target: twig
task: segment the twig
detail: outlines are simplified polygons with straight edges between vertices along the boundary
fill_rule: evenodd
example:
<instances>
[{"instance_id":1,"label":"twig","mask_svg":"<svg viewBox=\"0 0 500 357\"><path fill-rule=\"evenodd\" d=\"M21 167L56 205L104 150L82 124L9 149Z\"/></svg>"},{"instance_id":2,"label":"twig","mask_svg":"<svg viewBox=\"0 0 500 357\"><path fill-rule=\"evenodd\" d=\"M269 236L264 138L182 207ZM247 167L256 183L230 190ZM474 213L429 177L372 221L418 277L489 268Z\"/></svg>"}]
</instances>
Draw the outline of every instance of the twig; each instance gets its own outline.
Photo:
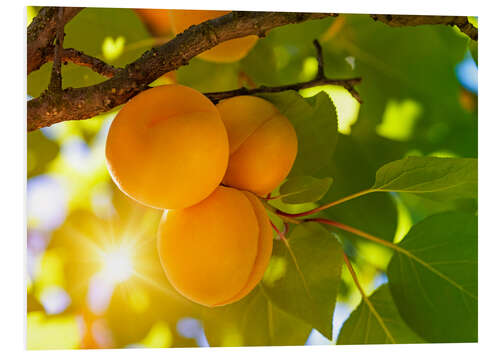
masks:
<instances>
[{"instance_id":1,"label":"twig","mask_svg":"<svg viewBox=\"0 0 500 357\"><path fill-rule=\"evenodd\" d=\"M95 72L103 76L110 78L116 75L121 69L113 66L95 57L90 56L82 52L72 48L67 48L62 50L61 57L61 62L65 64L68 62L71 62L77 65L87 67L91 69ZM48 62L53 60L53 56L49 55L46 58Z\"/></svg>"},{"instance_id":2,"label":"twig","mask_svg":"<svg viewBox=\"0 0 500 357\"><path fill-rule=\"evenodd\" d=\"M362 103L361 97L354 87L354 85L361 83L361 78L359 77L347 79L331 79L326 77L324 71L324 61L322 52L322 48L318 41L314 40L314 45L317 53L318 69L316 77L309 81L286 85L273 87L271 86L262 86L250 89L243 87L234 90L219 92L203 93L211 100L216 103L221 100L236 96L247 95L252 95L262 93L272 93L281 92L289 90L299 91L299 90L322 85L335 85L344 87L358 102Z\"/></svg>"},{"instance_id":3,"label":"twig","mask_svg":"<svg viewBox=\"0 0 500 357\"><path fill-rule=\"evenodd\" d=\"M429 25L438 25L440 24L452 26L456 26L465 34L473 40L478 41L478 29L469 23L467 16L436 16L414 15L369 15L373 20L382 22L393 27Z\"/></svg>"},{"instance_id":4,"label":"twig","mask_svg":"<svg viewBox=\"0 0 500 357\"><path fill-rule=\"evenodd\" d=\"M206 96L215 102L235 96L246 95L252 95L262 93L272 93L281 92L289 90L299 91L299 90L322 85L333 85L342 86L348 90L354 98L358 100L361 104L362 101L358 93L353 86L361 82L361 78L357 77L358 78L344 79L330 79L326 78L320 79L314 79L310 81L275 87L269 86L263 86L253 89L249 89L245 87L229 91L205 93Z\"/></svg>"},{"instance_id":5,"label":"twig","mask_svg":"<svg viewBox=\"0 0 500 357\"><path fill-rule=\"evenodd\" d=\"M324 72L324 60L323 55L322 48L318 40L316 38L313 42L313 43L315 47L317 56L316 56L318 64L316 79L322 79L326 78Z\"/></svg>"},{"instance_id":6,"label":"twig","mask_svg":"<svg viewBox=\"0 0 500 357\"><path fill-rule=\"evenodd\" d=\"M84 8L78 7L64 7L63 10L64 11L62 20L58 20L58 7L44 7L32 21L27 30L27 72L28 74L37 69L46 62L45 57L53 52L52 45L56 36L56 30L61 23L66 24L79 12Z\"/></svg>"},{"instance_id":7,"label":"twig","mask_svg":"<svg viewBox=\"0 0 500 357\"><path fill-rule=\"evenodd\" d=\"M56 33L56 44L54 47L54 56L51 77L49 85L49 90L54 93L62 92L61 62L61 53L63 48L64 34L64 24L63 20L64 16L64 8L58 8L58 19Z\"/></svg>"}]
</instances>

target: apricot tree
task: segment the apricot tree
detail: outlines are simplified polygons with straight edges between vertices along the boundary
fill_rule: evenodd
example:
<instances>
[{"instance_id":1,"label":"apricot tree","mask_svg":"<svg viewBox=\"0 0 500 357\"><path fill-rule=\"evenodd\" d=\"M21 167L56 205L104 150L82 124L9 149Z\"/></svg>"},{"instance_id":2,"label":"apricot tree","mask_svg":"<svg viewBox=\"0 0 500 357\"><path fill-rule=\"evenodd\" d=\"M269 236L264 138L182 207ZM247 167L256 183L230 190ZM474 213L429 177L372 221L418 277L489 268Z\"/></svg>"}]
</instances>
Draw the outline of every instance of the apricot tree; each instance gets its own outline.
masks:
<instances>
[{"instance_id":1,"label":"apricot tree","mask_svg":"<svg viewBox=\"0 0 500 357\"><path fill-rule=\"evenodd\" d=\"M163 296L152 304L151 310L115 319L116 346L126 346L146 336L146 327L134 322L177 317L175 308L201 319L209 345L304 345L313 329L338 344L382 343L477 342L477 95L456 77L457 66L465 57L477 67L477 26L466 16L347 15L328 13L242 12L62 8L42 7L28 28L27 45L28 99L27 108L28 152L49 146L39 132L77 121L96 122L104 115L113 116L102 155L123 202L127 196L140 203L142 211L162 214L146 232L157 239L147 263L162 267L162 285L181 302L164 312ZM340 331L335 325L340 306L352 306ZM112 10L117 29L98 25ZM123 333L126 318L134 336ZM74 250L75 257L86 254L84 248ZM46 168L34 165L33 176Z\"/></svg>"}]
</instances>

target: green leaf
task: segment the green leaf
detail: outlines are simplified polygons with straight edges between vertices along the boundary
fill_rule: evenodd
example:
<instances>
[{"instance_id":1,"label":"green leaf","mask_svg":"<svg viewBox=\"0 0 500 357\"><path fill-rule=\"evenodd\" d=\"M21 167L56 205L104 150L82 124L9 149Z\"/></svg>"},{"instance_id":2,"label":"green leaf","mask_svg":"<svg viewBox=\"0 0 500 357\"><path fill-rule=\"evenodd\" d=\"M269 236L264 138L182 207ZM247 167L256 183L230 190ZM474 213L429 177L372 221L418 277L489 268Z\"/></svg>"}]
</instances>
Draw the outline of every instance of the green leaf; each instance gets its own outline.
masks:
<instances>
[{"instance_id":1,"label":"green leaf","mask_svg":"<svg viewBox=\"0 0 500 357\"><path fill-rule=\"evenodd\" d=\"M309 176L297 176L289 179L282 185L279 190L282 201L286 203L295 204L311 202L317 201L325 195L329 189L333 181L332 178L327 177L327 178L320 179Z\"/></svg>"},{"instance_id":2,"label":"green leaf","mask_svg":"<svg viewBox=\"0 0 500 357\"><path fill-rule=\"evenodd\" d=\"M319 39L321 36L329 27L335 19L328 17L323 19L317 20L307 21L300 24L293 24L282 26L272 29L266 37L259 40L259 44L255 47L256 56L261 66L270 63L267 70L276 68L276 73L271 77L266 80L266 84L279 85L283 85L311 79L303 77L304 71L304 65L309 58L316 58L315 49L313 43L314 39ZM270 56L267 51L260 51L264 47L258 46L261 44L271 48L274 55ZM272 79L272 83L268 82Z\"/></svg>"},{"instance_id":3,"label":"green leaf","mask_svg":"<svg viewBox=\"0 0 500 357\"><path fill-rule=\"evenodd\" d=\"M408 325L428 342L477 342L478 324L478 302L477 297L478 283L477 256L478 252L477 241L478 235L477 216L456 212L446 212L428 217L414 226L400 244L389 264L387 272L392 295L401 315Z\"/></svg>"},{"instance_id":4,"label":"green leaf","mask_svg":"<svg viewBox=\"0 0 500 357\"><path fill-rule=\"evenodd\" d=\"M362 145L357 143L351 136L339 134L337 145L333 160L316 175L326 177L332 177L335 183L328 192L321 200L320 204L326 204L369 188L375 179L375 168L362 149ZM354 227L370 233L389 241L393 240L397 225L397 213L395 205L389 194L385 192L378 192L356 198L330 208L320 213L325 217ZM354 235L350 237L356 239Z\"/></svg>"},{"instance_id":5,"label":"green leaf","mask_svg":"<svg viewBox=\"0 0 500 357\"><path fill-rule=\"evenodd\" d=\"M229 90L239 87L238 80L238 63L215 63L195 58L189 61L189 65L180 67L176 72L177 79L179 83L196 89L201 92L213 92Z\"/></svg>"},{"instance_id":6,"label":"green leaf","mask_svg":"<svg viewBox=\"0 0 500 357\"><path fill-rule=\"evenodd\" d=\"M336 109L330 98L325 92L321 92L314 96L306 99L302 97L294 91L285 91L287 92L260 94L261 97L268 100L278 107L281 113L287 117L293 125L296 131L298 140L298 151L296 159L291 171L288 177L308 175L313 175L330 162L334 153L337 140L337 114Z\"/></svg>"},{"instance_id":7,"label":"green leaf","mask_svg":"<svg viewBox=\"0 0 500 357\"><path fill-rule=\"evenodd\" d=\"M478 64L478 42L473 40L470 40L469 45L469 49L474 60L477 66Z\"/></svg>"},{"instance_id":8,"label":"green leaf","mask_svg":"<svg viewBox=\"0 0 500 357\"><path fill-rule=\"evenodd\" d=\"M229 305L204 310L202 314L205 334L210 346L214 347L239 346L269 346L304 345L311 331L311 326L283 311L276 307L262 292L262 288L258 286L246 297L240 301Z\"/></svg>"},{"instance_id":9,"label":"green leaf","mask_svg":"<svg viewBox=\"0 0 500 357\"><path fill-rule=\"evenodd\" d=\"M59 153L59 147L56 142L49 139L39 130L27 133L27 174L28 178L44 173L50 163L56 158Z\"/></svg>"},{"instance_id":10,"label":"green leaf","mask_svg":"<svg viewBox=\"0 0 500 357\"><path fill-rule=\"evenodd\" d=\"M477 198L477 178L478 172L477 163L477 159L459 158L415 157L407 157L407 158L391 162L380 168L377 172L375 182L371 189L375 191L383 191L404 192L423 195L428 198L439 200L445 200L463 198Z\"/></svg>"},{"instance_id":11,"label":"green leaf","mask_svg":"<svg viewBox=\"0 0 500 357\"><path fill-rule=\"evenodd\" d=\"M420 343L425 342L408 327L401 317L394 302L387 284L385 284L380 287L368 298L374 308L375 312L371 310L370 306L364 301L353 311L349 317L344 323L338 337L337 342L338 345L354 344L382 344L395 342L396 343ZM377 318L379 317L383 323L383 327ZM378 317L374 315L378 313Z\"/></svg>"},{"instance_id":12,"label":"green leaf","mask_svg":"<svg viewBox=\"0 0 500 357\"><path fill-rule=\"evenodd\" d=\"M275 241L272 260L269 269L263 279L262 285L266 294L276 306L311 325L329 339L332 339L332 318L340 283L340 275L343 262L342 249L335 236L318 224L313 222L296 225L288 240L289 250L283 241Z\"/></svg>"},{"instance_id":13,"label":"green leaf","mask_svg":"<svg viewBox=\"0 0 500 357\"><path fill-rule=\"evenodd\" d=\"M360 106L358 121L352 126L351 135L356 139L363 142L370 137L381 122L390 101L400 102L410 100L421 106L422 112L415 124L409 140L401 143L406 148L405 152L415 149L426 155L439 150L450 151L461 157L473 157L477 155L477 113L467 110L460 102L460 93L462 89L455 72L455 66L462 61L467 50L468 38L451 26L411 26L394 28L373 20L368 15L341 15L334 21L343 23L330 41L322 41L325 58L326 74L333 78L345 78L359 76L364 79L357 87L364 104ZM391 148L373 146L372 150L378 153ZM345 66L347 57L353 59L354 67Z\"/></svg>"}]
</instances>

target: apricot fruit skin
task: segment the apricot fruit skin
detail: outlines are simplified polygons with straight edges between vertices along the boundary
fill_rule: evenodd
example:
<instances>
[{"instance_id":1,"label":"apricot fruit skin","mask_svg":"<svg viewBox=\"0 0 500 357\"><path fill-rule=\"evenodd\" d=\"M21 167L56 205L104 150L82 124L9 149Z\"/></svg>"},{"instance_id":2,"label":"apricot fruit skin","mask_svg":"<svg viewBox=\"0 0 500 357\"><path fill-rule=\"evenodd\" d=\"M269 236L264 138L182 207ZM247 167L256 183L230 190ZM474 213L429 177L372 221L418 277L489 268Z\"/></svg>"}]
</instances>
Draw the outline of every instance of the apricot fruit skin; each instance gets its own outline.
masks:
<instances>
[{"instance_id":1,"label":"apricot fruit skin","mask_svg":"<svg viewBox=\"0 0 500 357\"><path fill-rule=\"evenodd\" d=\"M180 210L170 210L165 212L160 223L158 233L158 250L162 266L169 281L180 294L197 303L210 307L230 304L246 296L261 279L268 264L272 250L272 231L264 208L260 202L253 194L228 187L219 186L210 196L196 205Z\"/></svg>"},{"instance_id":2,"label":"apricot fruit skin","mask_svg":"<svg viewBox=\"0 0 500 357\"><path fill-rule=\"evenodd\" d=\"M251 35L244 37L226 41L198 55L199 58L207 61L219 63L229 63L238 61L247 55L258 40L258 36ZM170 22L172 26L172 31L176 34L181 33L192 25L196 25L208 20L223 16L231 11L197 10L169 10L170 16Z\"/></svg>"},{"instance_id":3,"label":"apricot fruit skin","mask_svg":"<svg viewBox=\"0 0 500 357\"><path fill-rule=\"evenodd\" d=\"M111 124L107 137L105 154L108 169L115 183L124 193L141 203L155 208L168 209L175 209L187 207L196 204L210 195L220 183L227 167L228 157L228 141L225 128L216 108L209 99L194 89L176 84L151 88L132 98L119 112Z\"/></svg>"},{"instance_id":4,"label":"apricot fruit skin","mask_svg":"<svg viewBox=\"0 0 500 357\"><path fill-rule=\"evenodd\" d=\"M172 27L170 21L169 10L163 9L134 9L134 11L146 26L151 34L155 36L163 36L167 35L172 34Z\"/></svg>"},{"instance_id":5,"label":"apricot fruit skin","mask_svg":"<svg viewBox=\"0 0 500 357\"><path fill-rule=\"evenodd\" d=\"M253 192L263 197L273 190L286 178L290 171L297 155L298 145L295 129L286 117L282 115L274 105L262 98L251 96L239 96L221 101L217 105L228 134L230 153L228 168L222 183L230 186Z\"/></svg>"}]
</instances>

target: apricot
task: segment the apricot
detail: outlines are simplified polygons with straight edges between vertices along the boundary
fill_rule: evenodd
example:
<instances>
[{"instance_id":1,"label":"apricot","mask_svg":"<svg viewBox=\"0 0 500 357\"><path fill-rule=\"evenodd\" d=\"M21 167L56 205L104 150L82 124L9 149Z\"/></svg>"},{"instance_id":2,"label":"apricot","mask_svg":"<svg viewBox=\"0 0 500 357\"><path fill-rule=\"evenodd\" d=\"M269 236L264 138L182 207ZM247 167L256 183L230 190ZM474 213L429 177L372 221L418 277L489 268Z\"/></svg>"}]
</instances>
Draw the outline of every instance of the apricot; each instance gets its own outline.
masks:
<instances>
[{"instance_id":1,"label":"apricot","mask_svg":"<svg viewBox=\"0 0 500 357\"><path fill-rule=\"evenodd\" d=\"M253 192L263 197L273 190L286 178L292 167L296 157L298 146L296 133L294 127L285 116L281 114L273 104L259 97L247 96L239 96L221 101L217 106L228 133L230 158L228 166L223 183L229 186Z\"/></svg>"},{"instance_id":2,"label":"apricot","mask_svg":"<svg viewBox=\"0 0 500 357\"><path fill-rule=\"evenodd\" d=\"M247 295L261 279L269 262L272 250L272 230L263 205L255 195L229 187L219 186L208 198L193 206L179 210L170 210L165 212L159 225L158 238L158 250L161 263L167 277L174 288L181 294L192 301L209 307L225 305L236 301Z\"/></svg>"},{"instance_id":3,"label":"apricot","mask_svg":"<svg viewBox=\"0 0 500 357\"><path fill-rule=\"evenodd\" d=\"M245 57L255 44L258 38L257 36L252 35L244 37L226 41L198 55L199 58L210 62L225 63L235 62ZM180 33L191 26L196 25L208 20L223 16L231 11L192 10L169 10L171 23L173 32L176 34Z\"/></svg>"},{"instance_id":4,"label":"apricot","mask_svg":"<svg viewBox=\"0 0 500 357\"><path fill-rule=\"evenodd\" d=\"M167 35L172 34L172 27L170 23L169 10L161 9L134 9L135 12L146 26L151 34L155 36L163 36Z\"/></svg>"},{"instance_id":5,"label":"apricot","mask_svg":"<svg viewBox=\"0 0 500 357\"><path fill-rule=\"evenodd\" d=\"M211 101L198 91L182 85L173 84L151 88L137 95L124 105L111 124L107 138L105 152L108 169L115 183L124 193L141 203L155 208L170 209L184 208L197 203L209 196L221 182L227 167L229 146L225 127L216 108Z\"/></svg>"}]
</instances>

